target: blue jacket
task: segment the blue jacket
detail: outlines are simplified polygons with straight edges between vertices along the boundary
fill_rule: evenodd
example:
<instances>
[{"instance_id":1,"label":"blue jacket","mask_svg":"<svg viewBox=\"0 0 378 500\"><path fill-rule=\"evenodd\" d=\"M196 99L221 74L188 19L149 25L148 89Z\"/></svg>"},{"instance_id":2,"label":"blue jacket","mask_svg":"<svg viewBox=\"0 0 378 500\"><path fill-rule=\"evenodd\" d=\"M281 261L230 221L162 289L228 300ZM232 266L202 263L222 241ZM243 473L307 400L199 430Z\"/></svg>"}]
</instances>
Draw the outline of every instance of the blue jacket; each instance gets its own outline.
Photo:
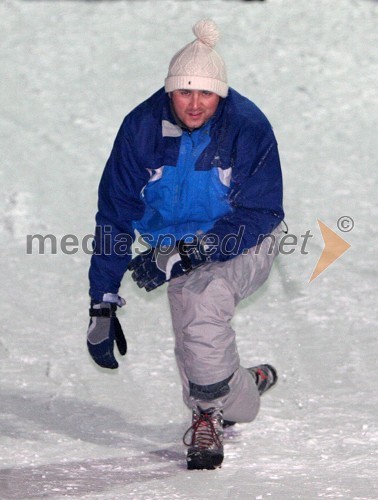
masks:
<instances>
[{"instance_id":1,"label":"blue jacket","mask_svg":"<svg viewBox=\"0 0 378 500\"><path fill-rule=\"evenodd\" d=\"M282 176L276 140L267 118L251 101L230 89L227 97L221 100L214 116L199 129L190 132L179 128L172 113L169 96L161 89L133 110L123 121L101 179L96 227L95 247L89 273L91 298L100 301L104 293L117 293L131 256L131 247L135 237L135 229L152 245L168 243L199 232L211 234L216 247L212 255L212 260L227 260L254 246L277 226L284 217L282 205Z\"/></svg>"}]
</instances>

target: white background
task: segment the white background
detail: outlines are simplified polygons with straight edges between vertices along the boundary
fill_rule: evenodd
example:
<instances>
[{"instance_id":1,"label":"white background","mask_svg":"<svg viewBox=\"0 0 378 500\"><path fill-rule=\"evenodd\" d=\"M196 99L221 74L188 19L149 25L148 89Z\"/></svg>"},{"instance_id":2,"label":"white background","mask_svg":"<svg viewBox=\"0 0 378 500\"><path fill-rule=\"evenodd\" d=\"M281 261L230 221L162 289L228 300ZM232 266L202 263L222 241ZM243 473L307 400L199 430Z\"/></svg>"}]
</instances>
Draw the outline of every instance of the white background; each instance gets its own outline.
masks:
<instances>
[{"instance_id":1,"label":"white background","mask_svg":"<svg viewBox=\"0 0 378 500\"><path fill-rule=\"evenodd\" d=\"M1 128L0 221L1 250L0 327L0 499L48 498L123 499L315 499L320 498L377 499L377 260L376 237L377 78L376 28L378 3L370 0L269 0L265 2L244 2L236 0L139 0L102 2L3 0L0 5L0 124ZM26 253L26 234L54 234L59 242L64 235L73 234L80 239L93 232L98 182L123 116L162 85L170 59L177 50L193 39L190 26L203 17L213 17L223 33L218 48L227 63L230 85L253 100L270 117L279 143L284 177L286 222L299 242L293 254L279 256L266 286L240 306L234 320L242 362L248 366L267 361L278 367L279 385L263 398L261 412L254 423L235 426L227 432L224 466L218 471L187 471L181 438L191 419L181 400L181 390L173 355L173 343L165 286L150 295L136 288L127 275L120 290L129 303L118 313L130 346L116 373L100 369L88 357L85 340L88 317L88 256L82 249L71 255ZM346 253L311 284L307 283L324 245L316 222L318 218L352 245ZM339 216L351 216L356 224L351 232L341 234L336 225ZM301 235L310 230L312 235L305 255L300 254Z\"/></svg>"}]
</instances>

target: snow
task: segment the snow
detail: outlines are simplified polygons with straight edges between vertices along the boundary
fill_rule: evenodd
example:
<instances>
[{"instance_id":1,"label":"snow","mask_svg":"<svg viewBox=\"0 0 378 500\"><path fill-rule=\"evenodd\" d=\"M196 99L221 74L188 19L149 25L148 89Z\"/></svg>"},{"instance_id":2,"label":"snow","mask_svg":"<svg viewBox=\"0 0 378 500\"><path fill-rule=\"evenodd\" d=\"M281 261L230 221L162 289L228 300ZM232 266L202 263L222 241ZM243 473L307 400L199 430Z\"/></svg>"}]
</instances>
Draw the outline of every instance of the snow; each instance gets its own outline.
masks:
<instances>
[{"instance_id":1,"label":"snow","mask_svg":"<svg viewBox=\"0 0 378 500\"><path fill-rule=\"evenodd\" d=\"M377 2L366 0L268 0L264 2L243 2L236 0L153 0L102 2L3 0L0 6L1 47L0 112L1 135L0 210L1 261L0 394L0 499L61 498L106 499L295 499L336 498L363 500L378 498L377 463L377 272L376 263L377 51ZM230 84L256 102L272 121L280 146L285 184L286 222L299 242L291 255L279 255L267 285L240 306L234 321L243 363L249 366L266 360L276 366L280 376L279 386L264 397L257 421L228 429L223 468L216 471L187 471L181 438L189 423L189 414L181 400L181 390L173 355L173 342L165 288L149 294L137 289L126 276L121 292L129 304L118 313L130 346L116 373L96 368L86 352L85 336L88 320L88 252L80 248L69 256L60 247L64 235L75 235L79 242L93 231L98 181L123 115L161 86L172 54L192 39L191 26L202 17L213 17L224 33L218 48L227 62ZM351 249L309 285L308 280L324 246L316 220L321 220L351 245ZM35 241L33 254L27 254L26 235L51 234L57 238L57 254L40 255ZM339 232L336 222L342 216L351 216L356 224L351 232ZM311 231L306 254L300 252L301 235Z\"/></svg>"}]
</instances>

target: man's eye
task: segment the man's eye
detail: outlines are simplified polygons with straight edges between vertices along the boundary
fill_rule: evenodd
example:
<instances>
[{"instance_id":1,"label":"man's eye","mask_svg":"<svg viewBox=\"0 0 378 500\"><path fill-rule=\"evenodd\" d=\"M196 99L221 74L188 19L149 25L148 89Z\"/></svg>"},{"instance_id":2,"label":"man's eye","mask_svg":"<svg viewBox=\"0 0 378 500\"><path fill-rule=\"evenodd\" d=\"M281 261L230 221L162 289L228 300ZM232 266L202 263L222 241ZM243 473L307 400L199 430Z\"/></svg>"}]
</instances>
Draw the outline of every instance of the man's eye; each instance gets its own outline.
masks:
<instances>
[{"instance_id":1,"label":"man's eye","mask_svg":"<svg viewBox=\"0 0 378 500\"><path fill-rule=\"evenodd\" d=\"M214 92L208 91L202 91L202 94L206 96L211 96L213 93Z\"/></svg>"}]
</instances>

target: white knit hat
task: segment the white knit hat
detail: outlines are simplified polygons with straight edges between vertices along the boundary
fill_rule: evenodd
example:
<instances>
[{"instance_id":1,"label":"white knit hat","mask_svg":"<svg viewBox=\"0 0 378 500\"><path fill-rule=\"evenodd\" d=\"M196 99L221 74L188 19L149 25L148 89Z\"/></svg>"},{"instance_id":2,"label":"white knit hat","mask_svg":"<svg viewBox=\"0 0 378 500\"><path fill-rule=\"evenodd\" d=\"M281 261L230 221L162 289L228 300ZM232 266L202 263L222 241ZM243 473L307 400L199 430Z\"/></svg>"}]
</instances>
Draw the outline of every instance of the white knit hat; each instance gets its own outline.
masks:
<instances>
[{"instance_id":1,"label":"white knit hat","mask_svg":"<svg viewBox=\"0 0 378 500\"><path fill-rule=\"evenodd\" d=\"M169 92L180 89L205 90L213 92L222 97L226 97L228 92L227 76L224 61L220 56L213 48L216 44L219 38L219 31L217 26L213 20L209 19L204 19L197 22L193 27L193 32L196 37L194 41L188 44L182 49L174 55L170 63L167 77L165 80L165 91Z\"/></svg>"}]
</instances>

